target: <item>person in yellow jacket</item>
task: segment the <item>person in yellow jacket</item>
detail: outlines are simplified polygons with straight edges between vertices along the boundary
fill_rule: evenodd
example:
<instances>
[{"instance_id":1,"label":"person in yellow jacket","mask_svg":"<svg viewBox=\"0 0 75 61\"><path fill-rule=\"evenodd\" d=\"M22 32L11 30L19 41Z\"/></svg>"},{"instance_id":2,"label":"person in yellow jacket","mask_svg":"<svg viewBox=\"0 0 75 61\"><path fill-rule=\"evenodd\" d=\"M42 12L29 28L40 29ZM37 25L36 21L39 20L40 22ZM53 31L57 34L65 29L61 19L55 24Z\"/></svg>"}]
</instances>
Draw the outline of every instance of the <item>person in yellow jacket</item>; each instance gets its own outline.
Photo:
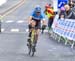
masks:
<instances>
[{"instance_id":1,"label":"person in yellow jacket","mask_svg":"<svg viewBox=\"0 0 75 61\"><path fill-rule=\"evenodd\" d=\"M50 29L52 25L54 17L54 11L52 7L51 8L51 4L49 5L50 4L46 4L45 9L45 11L44 11L48 18L48 28Z\"/></svg>"}]
</instances>

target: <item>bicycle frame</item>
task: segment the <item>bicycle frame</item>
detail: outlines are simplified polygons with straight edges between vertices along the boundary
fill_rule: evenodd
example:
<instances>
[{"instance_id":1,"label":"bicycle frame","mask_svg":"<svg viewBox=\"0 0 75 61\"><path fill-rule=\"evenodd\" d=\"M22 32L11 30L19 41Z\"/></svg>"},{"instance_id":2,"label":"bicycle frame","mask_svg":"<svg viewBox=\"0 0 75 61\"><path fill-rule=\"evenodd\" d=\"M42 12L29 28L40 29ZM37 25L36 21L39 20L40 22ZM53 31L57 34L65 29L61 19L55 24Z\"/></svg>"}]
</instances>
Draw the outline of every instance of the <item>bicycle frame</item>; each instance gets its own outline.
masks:
<instances>
[{"instance_id":1,"label":"bicycle frame","mask_svg":"<svg viewBox=\"0 0 75 61\"><path fill-rule=\"evenodd\" d=\"M36 39L35 41L35 36L36 30L33 28L32 27L31 34L31 40L30 38L31 42L32 43L28 43L30 44L29 51L29 56L32 51L32 56L34 56L35 48L36 43L35 45L35 43Z\"/></svg>"},{"instance_id":2,"label":"bicycle frame","mask_svg":"<svg viewBox=\"0 0 75 61\"><path fill-rule=\"evenodd\" d=\"M35 33L35 29L32 29L31 40L32 43L34 43L34 39Z\"/></svg>"}]
</instances>

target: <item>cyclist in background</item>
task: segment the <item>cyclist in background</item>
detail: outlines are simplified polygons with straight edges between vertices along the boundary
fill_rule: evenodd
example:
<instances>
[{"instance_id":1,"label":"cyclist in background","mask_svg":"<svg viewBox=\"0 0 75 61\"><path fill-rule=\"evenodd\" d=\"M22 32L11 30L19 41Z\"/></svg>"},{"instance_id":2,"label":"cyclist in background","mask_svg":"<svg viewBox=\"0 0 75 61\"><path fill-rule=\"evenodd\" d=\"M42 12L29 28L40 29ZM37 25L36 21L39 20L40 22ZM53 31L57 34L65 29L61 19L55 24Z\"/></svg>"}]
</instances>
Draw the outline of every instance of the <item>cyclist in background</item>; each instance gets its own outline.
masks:
<instances>
[{"instance_id":1,"label":"cyclist in background","mask_svg":"<svg viewBox=\"0 0 75 61\"><path fill-rule=\"evenodd\" d=\"M37 35L36 33L37 37L36 43L37 43L38 37L41 27L41 20L44 26L45 24L46 26L45 15L41 9L41 7L39 5L35 7L33 12L32 13L29 18L29 24L28 22L29 26L29 36L28 41L30 41L31 33L32 26L33 28L34 26L36 30L37 29L36 31Z\"/></svg>"}]
</instances>

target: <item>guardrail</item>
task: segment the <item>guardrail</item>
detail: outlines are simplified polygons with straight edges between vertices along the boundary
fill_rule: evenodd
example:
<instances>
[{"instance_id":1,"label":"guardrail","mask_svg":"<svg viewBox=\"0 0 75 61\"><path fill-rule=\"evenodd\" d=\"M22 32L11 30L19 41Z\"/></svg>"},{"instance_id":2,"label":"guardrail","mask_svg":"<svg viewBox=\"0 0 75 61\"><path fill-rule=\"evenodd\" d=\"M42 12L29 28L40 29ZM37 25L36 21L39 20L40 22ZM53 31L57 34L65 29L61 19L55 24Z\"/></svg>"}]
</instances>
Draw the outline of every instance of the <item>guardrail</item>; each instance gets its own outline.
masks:
<instances>
[{"instance_id":1,"label":"guardrail","mask_svg":"<svg viewBox=\"0 0 75 61\"><path fill-rule=\"evenodd\" d=\"M52 37L56 40L58 40L58 42L61 42L61 40L65 42L65 46L66 45L69 43L71 46L71 48L73 48L75 44L75 18L74 20L72 19L65 19L61 20L57 18L55 18L53 24L52 25L52 29L48 32L51 34L51 38Z\"/></svg>"}]
</instances>

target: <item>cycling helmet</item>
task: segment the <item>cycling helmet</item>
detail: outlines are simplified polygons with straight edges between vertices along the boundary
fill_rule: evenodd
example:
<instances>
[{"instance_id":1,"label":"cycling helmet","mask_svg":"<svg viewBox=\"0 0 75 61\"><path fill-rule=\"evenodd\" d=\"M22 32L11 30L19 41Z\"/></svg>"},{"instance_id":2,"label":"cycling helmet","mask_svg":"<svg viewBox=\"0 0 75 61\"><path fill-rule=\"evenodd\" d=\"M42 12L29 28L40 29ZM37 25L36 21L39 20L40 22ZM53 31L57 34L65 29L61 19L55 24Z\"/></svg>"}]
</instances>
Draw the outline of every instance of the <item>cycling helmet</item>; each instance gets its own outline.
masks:
<instances>
[{"instance_id":1,"label":"cycling helmet","mask_svg":"<svg viewBox=\"0 0 75 61\"><path fill-rule=\"evenodd\" d=\"M35 12L41 12L41 8L38 4L35 8Z\"/></svg>"}]
</instances>

